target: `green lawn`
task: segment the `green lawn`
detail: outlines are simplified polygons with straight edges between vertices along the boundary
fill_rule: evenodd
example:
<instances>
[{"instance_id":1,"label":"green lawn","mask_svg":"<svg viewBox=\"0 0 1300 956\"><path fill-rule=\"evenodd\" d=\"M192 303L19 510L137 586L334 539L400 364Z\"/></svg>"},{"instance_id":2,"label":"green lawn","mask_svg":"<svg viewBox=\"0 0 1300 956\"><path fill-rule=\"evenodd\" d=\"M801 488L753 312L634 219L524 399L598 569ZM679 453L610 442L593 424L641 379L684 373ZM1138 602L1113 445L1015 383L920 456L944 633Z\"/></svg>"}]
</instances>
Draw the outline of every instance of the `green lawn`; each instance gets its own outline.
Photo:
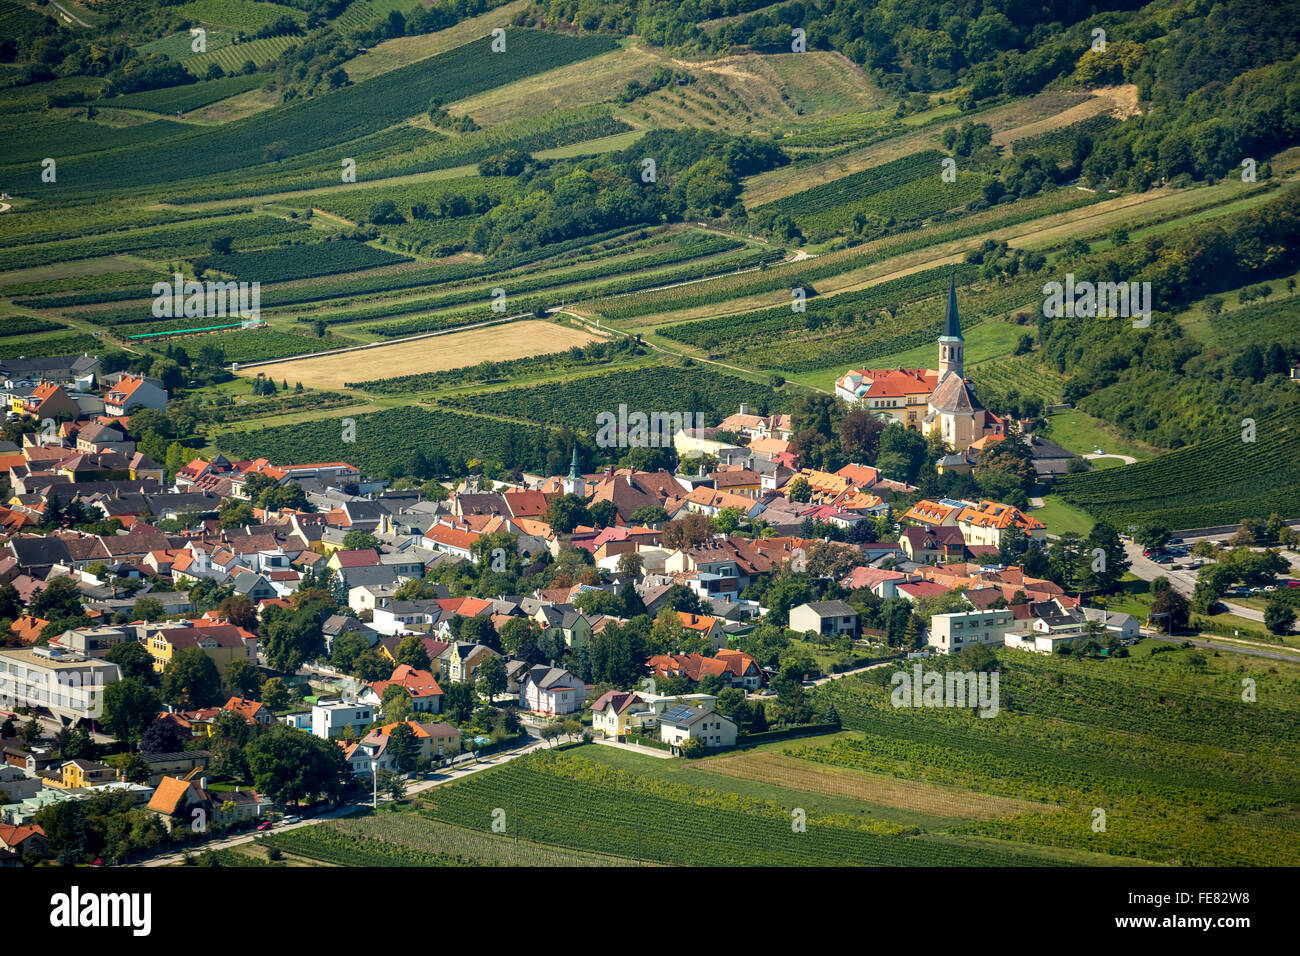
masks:
<instances>
[{"instance_id":1,"label":"green lawn","mask_svg":"<svg viewBox=\"0 0 1300 956\"><path fill-rule=\"evenodd\" d=\"M998 321L986 321L965 332L965 360L968 366L1012 355L1021 337L1027 330L1014 324ZM877 369L896 368L932 368L936 360L936 345L930 343L906 351L872 359L866 366ZM829 391L834 389L835 380L846 372L850 366L838 366L830 368L787 376L790 380Z\"/></svg>"},{"instance_id":2,"label":"green lawn","mask_svg":"<svg viewBox=\"0 0 1300 956\"><path fill-rule=\"evenodd\" d=\"M1070 532L1086 535L1091 529L1095 521L1087 512L1067 503L1056 495L1047 495L1041 508L1032 509L1030 514L1047 526L1048 533L1057 535Z\"/></svg>"},{"instance_id":3,"label":"green lawn","mask_svg":"<svg viewBox=\"0 0 1300 956\"><path fill-rule=\"evenodd\" d=\"M1054 411L1049 417L1043 435L1064 448L1077 454L1091 453L1098 448L1107 453L1128 455L1140 460L1152 457L1153 451L1111 434L1101 421L1077 409Z\"/></svg>"}]
</instances>

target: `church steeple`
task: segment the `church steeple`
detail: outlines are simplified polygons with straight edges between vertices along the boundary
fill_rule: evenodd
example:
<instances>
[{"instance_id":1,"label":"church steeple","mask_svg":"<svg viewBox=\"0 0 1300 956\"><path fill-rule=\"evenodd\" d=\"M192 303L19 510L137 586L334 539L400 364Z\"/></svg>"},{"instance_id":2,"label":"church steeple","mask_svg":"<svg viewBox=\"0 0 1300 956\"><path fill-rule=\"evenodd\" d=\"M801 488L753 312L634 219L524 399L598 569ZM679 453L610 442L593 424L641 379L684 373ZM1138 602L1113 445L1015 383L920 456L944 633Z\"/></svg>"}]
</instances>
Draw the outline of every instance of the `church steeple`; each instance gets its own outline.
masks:
<instances>
[{"instance_id":1,"label":"church steeple","mask_svg":"<svg viewBox=\"0 0 1300 956\"><path fill-rule=\"evenodd\" d=\"M964 339L961 333L955 290L955 274L951 274L948 298L946 306L942 333L939 339L939 377L941 381L949 370L960 376L964 376Z\"/></svg>"},{"instance_id":2,"label":"church steeple","mask_svg":"<svg viewBox=\"0 0 1300 956\"><path fill-rule=\"evenodd\" d=\"M579 468L578 458L575 444L573 448L571 460L571 467L568 477L572 480L577 480L582 477Z\"/></svg>"}]
</instances>

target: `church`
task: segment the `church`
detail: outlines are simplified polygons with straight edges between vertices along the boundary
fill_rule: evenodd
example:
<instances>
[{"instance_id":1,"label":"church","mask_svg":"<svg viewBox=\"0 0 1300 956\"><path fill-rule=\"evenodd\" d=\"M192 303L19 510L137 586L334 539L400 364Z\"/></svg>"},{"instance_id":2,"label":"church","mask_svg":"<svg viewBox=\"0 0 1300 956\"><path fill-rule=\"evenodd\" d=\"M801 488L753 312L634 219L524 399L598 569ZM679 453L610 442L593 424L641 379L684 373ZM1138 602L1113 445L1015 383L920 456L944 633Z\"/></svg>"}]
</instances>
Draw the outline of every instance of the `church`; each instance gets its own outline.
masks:
<instances>
[{"instance_id":1,"label":"church","mask_svg":"<svg viewBox=\"0 0 1300 956\"><path fill-rule=\"evenodd\" d=\"M1004 434L1004 421L981 406L970 382L964 375L964 339L961 333L955 290L955 279L951 279L942 332L938 340L939 358L937 369L912 369L852 370L836 381L836 396L864 408L881 417L897 421L928 436L936 433L957 453L988 437L1001 438Z\"/></svg>"}]
</instances>

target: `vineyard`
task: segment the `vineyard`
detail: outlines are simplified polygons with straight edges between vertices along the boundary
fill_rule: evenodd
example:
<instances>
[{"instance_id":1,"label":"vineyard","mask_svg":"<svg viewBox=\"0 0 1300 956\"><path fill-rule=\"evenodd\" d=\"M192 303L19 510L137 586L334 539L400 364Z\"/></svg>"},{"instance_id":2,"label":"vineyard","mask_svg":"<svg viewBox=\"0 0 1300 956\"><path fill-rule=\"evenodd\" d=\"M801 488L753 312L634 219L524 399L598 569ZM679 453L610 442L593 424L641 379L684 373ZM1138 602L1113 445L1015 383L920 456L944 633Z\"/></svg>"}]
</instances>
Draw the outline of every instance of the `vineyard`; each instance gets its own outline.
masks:
<instances>
[{"instance_id":1,"label":"vineyard","mask_svg":"<svg viewBox=\"0 0 1300 956\"><path fill-rule=\"evenodd\" d=\"M251 252L206 256L195 262L197 270L211 269L231 275L240 280L274 283L364 270L411 261L410 257L397 254L353 240L344 240L283 246Z\"/></svg>"},{"instance_id":2,"label":"vineyard","mask_svg":"<svg viewBox=\"0 0 1300 956\"><path fill-rule=\"evenodd\" d=\"M61 163L61 174L52 189L67 186L80 191L129 183L143 187L226 172L248 166L250 143L259 147L278 142L282 156L298 156L374 133L426 109L432 96L449 102L615 48L614 40L599 36L574 37L538 31L513 29L507 33L507 54L490 55L486 41L468 44L335 92L330 96L286 105L225 125L175 135L168 150L129 148L112 151L92 161L73 156ZM39 166L21 170L9 165L15 188L39 187ZM23 148L34 151L39 144L33 139Z\"/></svg>"},{"instance_id":3,"label":"vineyard","mask_svg":"<svg viewBox=\"0 0 1300 956\"><path fill-rule=\"evenodd\" d=\"M569 382L542 383L525 392L509 389L455 398L453 404L470 410L546 424L566 424L583 431L595 432L596 415L603 410L617 414L619 404L625 404L629 411L701 413L709 425L735 411L741 403L752 405L762 414L775 414L785 406L786 397L768 386L698 367L687 369L654 366L585 377Z\"/></svg>"},{"instance_id":4,"label":"vineyard","mask_svg":"<svg viewBox=\"0 0 1300 956\"><path fill-rule=\"evenodd\" d=\"M93 336L82 332L69 331L65 333L57 333L38 335L27 337L7 337L0 340L0 359L9 359L23 357L31 358L72 354L84 352L99 352L103 350L102 342Z\"/></svg>"},{"instance_id":5,"label":"vineyard","mask_svg":"<svg viewBox=\"0 0 1300 956\"><path fill-rule=\"evenodd\" d=\"M571 753L539 752L423 794L424 813L435 820L478 831L490 831L494 806L515 813L521 839L666 864L724 866L808 865L837 866L886 865L921 866L1006 865L1047 862L1013 850L972 848L929 838L913 827L862 820L845 815L808 814L806 832L795 832L791 825L791 807L731 793L676 784L589 761Z\"/></svg>"},{"instance_id":6,"label":"vineyard","mask_svg":"<svg viewBox=\"0 0 1300 956\"><path fill-rule=\"evenodd\" d=\"M67 240L6 252L6 265L15 269L71 260L131 252L140 253L163 251L173 256L182 257L206 250L208 241L216 235L229 235L240 248L253 248L308 228L304 223L261 215L243 215L226 217L213 217L202 222L162 226L124 233L112 233L80 240ZM57 304L75 304L75 296L61 300Z\"/></svg>"},{"instance_id":7,"label":"vineyard","mask_svg":"<svg viewBox=\"0 0 1300 956\"><path fill-rule=\"evenodd\" d=\"M1192 651L1116 661L1063 660L1002 650L999 654L1000 714L983 720L964 710L893 708L888 680L849 679L827 684L816 693L836 706L845 727L864 732L861 737L787 748L787 754L815 762L1046 803L1069 811L1057 814L1024 814L972 824L957 831L1037 844L1069 847L1163 862L1203 865L1292 864L1300 855L1296 841L1277 843L1267 830L1235 822L1239 815L1300 800L1296 692L1300 686L1293 668L1281 674L1267 664L1209 663ZM1239 693L1243 671L1269 687L1269 706L1243 706ZM1104 805L1112 822L1103 841L1090 830L1091 808ZM951 659L940 659L926 669L959 666Z\"/></svg>"},{"instance_id":8,"label":"vineyard","mask_svg":"<svg viewBox=\"0 0 1300 956\"><path fill-rule=\"evenodd\" d=\"M630 865L630 861L604 855L562 849L441 823L427 816L407 811L391 812L329 822L285 832L259 841L264 846L277 848L300 857L341 866L481 866L486 865L535 866Z\"/></svg>"},{"instance_id":9,"label":"vineyard","mask_svg":"<svg viewBox=\"0 0 1300 956\"><path fill-rule=\"evenodd\" d=\"M816 328L823 324L854 324L881 310L925 296L938 294L952 275L960 286L972 282L979 273L976 267L964 264L955 268L945 266L913 273L907 276L873 285L863 290L822 297L809 293L804 312L795 312L790 305L663 327L658 331L661 336L692 346L701 346L710 341L726 342L729 349L734 349L737 345L794 331ZM936 327L942 315L935 315L932 322ZM920 334L930 334L928 325Z\"/></svg>"},{"instance_id":10,"label":"vineyard","mask_svg":"<svg viewBox=\"0 0 1300 956\"><path fill-rule=\"evenodd\" d=\"M182 86L122 95L107 102L114 107L137 109L161 113L187 112L255 88L264 82L264 78L254 75L237 75L199 82Z\"/></svg>"},{"instance_id":11,"label":"vineyard","mask_svg":"<svg viewBox=\"0 0 1300 956\"><path fill-rule=\"evenodd\" d=\"M1135 465L1064 477L1056 487L1063 499L1120 528L1154 521L1176 529L1236 523L1247 517L1266 518L1273 513L1300 513L1300 428L1285 416L1254 423L1254 441L1247 441L1249 426L1233 427L1220 437L1201 442Z\"/></svg>"},{"instance_id":12,"label":"vineyard","mask_svg":"<svg viewBox=\"0 0 1300 956\"><path fill-rule=\"evenodd\" d=\"M225 432L215 442L226 452L241 459L260 456L279 461L346 460L368 474L384 475L396 464L405 464L417 450L428 457L464 462L470 459L517 463L535 471L544 465L547 434L542 429L440 410L408 407L354 416L356 442L342 442L343 429L338 418L239 432ZM255 332L233 335L259 335Z\"/></svg>"},{"instance_id":13,"label":"vineyard","mask_svg":"<svg viewBox=\"0 0 1300 956\"><path fill-rule=\"evenodd\" d=\"M982 178L972 174L958 175L954 182L945 182L940 175L945 154L935 150L928 150L873 167L783 198L758 208L791 216L807 237L815 241L853 229L857 217L870 213L885 220L919 221L937 213L963 205L979 195Z\"/></svg>"}]
</instances>

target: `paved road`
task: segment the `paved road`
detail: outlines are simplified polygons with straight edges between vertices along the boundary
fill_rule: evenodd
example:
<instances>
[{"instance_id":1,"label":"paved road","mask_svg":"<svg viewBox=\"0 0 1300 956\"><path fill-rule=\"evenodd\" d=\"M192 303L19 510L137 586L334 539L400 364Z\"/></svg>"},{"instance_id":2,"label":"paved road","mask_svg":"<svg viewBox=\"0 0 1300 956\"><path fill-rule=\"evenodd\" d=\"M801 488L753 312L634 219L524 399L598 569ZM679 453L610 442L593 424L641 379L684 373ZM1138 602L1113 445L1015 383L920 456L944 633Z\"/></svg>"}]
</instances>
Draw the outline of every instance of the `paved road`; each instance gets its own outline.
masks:
<instances>
[{"instance_id":1,"label":"paved road","mask_svg":"<svg viewBox=\"0 0 1300 956\"><path fill-rule=\"evenodd\" d=\"M1095 452L1083 454L1079 457L1090 460L1101 458L1116 458L1120 459L1127 465L1136 463L1137 459L1132 456L1115 453L1100 453Z\"/></svg>"}]
</instances>

